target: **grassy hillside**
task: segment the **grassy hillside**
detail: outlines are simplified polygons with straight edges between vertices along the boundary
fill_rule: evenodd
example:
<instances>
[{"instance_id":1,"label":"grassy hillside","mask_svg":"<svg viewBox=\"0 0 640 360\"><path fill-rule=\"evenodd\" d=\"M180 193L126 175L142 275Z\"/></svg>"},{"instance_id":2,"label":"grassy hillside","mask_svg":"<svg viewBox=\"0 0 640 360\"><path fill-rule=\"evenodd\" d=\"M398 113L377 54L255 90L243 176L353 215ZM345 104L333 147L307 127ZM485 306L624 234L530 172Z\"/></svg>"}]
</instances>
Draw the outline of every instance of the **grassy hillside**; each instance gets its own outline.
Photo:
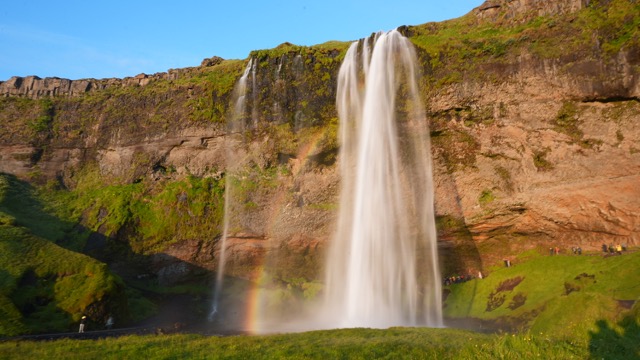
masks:
<instances>
[{"instance_id":1,"label":"grassy hillside","mask_svg":"<svg viewBox=\"0 0 640 360\"><path fill-rule=\"evenodd\" d=\"M93 322L102 322L110 313L125 321L129 319L129 311L122 281L108 270L107 266L87 256L65 248L55 242L64 244L67 236L75 231L72 224L62 221L51 215L33 195L33 189L11 176L0 174L0 335L13 335L32 332L65 331L73 328L82 315L87 315Z\"/></svg>"},{"instance_id":2,"label":"grassy hillside","mask_svg":"<svg viewBox=\"0 0 640 360\"><path fill-rule=\"evenodd\" d=\"M585 255L559 256L542 255L534 253L526 254L516 261L512 267L496 269L487 277L449 286L445 307L445 314L448 318L468 321L485 327L547 335L573 342L589 342L616 344L618 340L627 345L614 345L623 348L633 348L639 355L640 345L640 285L637 278L640 273L640 251L621 255L589 254Z\"/></svg>"},{"instance_id":3,"label":"grassy hillside","mask_svg":"<svg viewBox=\"0 0 640 360\"><path fill-rule=\"evenodd\" d=\"M65 331L74 326L82 314L88 315L100 328L109 314L114 315L120 324L142 319L154 312L154 306L129 286L151 293L182 292L179 288L164 289L152 281L125 284L121 278L111 273L104 261L116 261L144 268L145 254L154 253L171 244L186 239L207 239L212 242L220 232L223 206L223 182L215 179L190 177L150 188L140 184L108 184L88 168L80 174L76 192L59 189L53 184L35 187L8 174L0 174L0 314L0 335ZM135 269L121 270L128 274L136 274ZM114 240L125 236L128 242ZM102 261L89 257L85 253L96 257Z\"/></svg>"}]
</instances>

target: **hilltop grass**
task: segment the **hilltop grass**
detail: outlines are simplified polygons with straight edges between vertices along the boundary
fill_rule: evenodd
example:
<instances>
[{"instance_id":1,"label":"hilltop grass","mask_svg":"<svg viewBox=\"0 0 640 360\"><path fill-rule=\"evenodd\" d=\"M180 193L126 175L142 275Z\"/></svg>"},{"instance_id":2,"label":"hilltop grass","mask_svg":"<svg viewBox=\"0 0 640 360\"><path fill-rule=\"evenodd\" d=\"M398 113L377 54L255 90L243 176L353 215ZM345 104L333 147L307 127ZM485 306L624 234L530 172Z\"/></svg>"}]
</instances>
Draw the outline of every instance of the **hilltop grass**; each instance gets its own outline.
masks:
<instances>
[{"instance_id":1,"label":"hilltop grass","mask_svg":"<svg viewBox=\"0 0 640 360\"><path fill-rule=\"evenodd\" d=\"M243 61L239 60L226 60L219 64L213 67L209 70L200 72L182 81L187 83L183 84L178 80L179 85L188 86L202 86L204 93L209 96L201 96L188 100L185 104L185 108L189 109L191 119L195 121L203 121L219 123L224 123L227 117L226 99L232 92L235 84L245 65Z\"/></svg>"},{"instance_id":2,"label":"hilltop grass","mask_svg":"<svg viewBox=\"0 0 640 360\"><path fill-rule=\"evenodd\" d=\"M422 59L426 69L431 69L434 73L430 81L436 88L461 81L465 78L483 76L484 71L476 71L484 65L494 63L509 62L524 51L543 59L553 59L565 56L602 57L613 57L622 50L637 49L640 44L640 5L636 2L625 0L611 0L609 1L592 1L589 6L571 15L537 16L530 14L521 14L512 19L506 16L494 21L481 21L473 14L438 23L429 23L412 27L411 41L427 55Z\"/></svg>"}]
</instances>

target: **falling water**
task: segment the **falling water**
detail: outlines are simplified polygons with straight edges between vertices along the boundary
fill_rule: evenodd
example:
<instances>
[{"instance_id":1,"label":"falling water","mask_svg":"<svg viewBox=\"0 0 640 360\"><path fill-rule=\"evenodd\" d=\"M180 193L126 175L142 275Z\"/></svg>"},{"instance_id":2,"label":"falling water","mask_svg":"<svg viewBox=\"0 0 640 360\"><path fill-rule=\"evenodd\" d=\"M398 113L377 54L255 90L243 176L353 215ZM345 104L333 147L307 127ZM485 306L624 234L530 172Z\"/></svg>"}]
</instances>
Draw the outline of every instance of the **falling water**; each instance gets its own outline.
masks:
<instances>
[{"instance_id":1,"label":"falling water","mask_svg":"<svg viewBox=\"0 0 640 360\"><path fill-rule=\"evenodd\" d=\"M327 264L324 322L324 327L384 327L404 325L442 326L440 277L438 265L434 214L430 143L424 109L417 90L416 56L410 41L394 30L352 44L340 69L336 103L340 119L341 163L342 188L337 228L329 253Z\"/></svg>"},{"instance_id":2,"label":"falling water","mask_svg":"<svg viewBox=\"0 0 640 360\"><path fill-rule=\"evenodd\" d=\"M258 114L259 116L258 107L258 102L257 79L256 75L257 71L257 61L255 62L252 61L251 71L252 85L252 92L251 90L252 97L252 124L253 128L257 128L258 124Z\"/></svg>"},{"instance_id":3,"label":"falling water","mask_svg":"<svg viewBox=\"0 0 640 360\"><path fill-rule=\"evenodd\" d=\"M234 95L235 103L228 124L229 123L226 150L227 148L227 167L226 171L224 212L223 229L220 248L218 267L215 284L212 306L210 313L208 317L211 322L218 314L220 298L224 280L224 273L226 262L226 244L228 235L230 218L231 188L231 182L228 181L234 170L234 164L238 164L235 158L232 144L234 136L242 132L245 126L244 116L246 108L247 79L252 69L254 62L252 58L245 69L243 74L236 85Z\"/></svg>"}]
</instances>

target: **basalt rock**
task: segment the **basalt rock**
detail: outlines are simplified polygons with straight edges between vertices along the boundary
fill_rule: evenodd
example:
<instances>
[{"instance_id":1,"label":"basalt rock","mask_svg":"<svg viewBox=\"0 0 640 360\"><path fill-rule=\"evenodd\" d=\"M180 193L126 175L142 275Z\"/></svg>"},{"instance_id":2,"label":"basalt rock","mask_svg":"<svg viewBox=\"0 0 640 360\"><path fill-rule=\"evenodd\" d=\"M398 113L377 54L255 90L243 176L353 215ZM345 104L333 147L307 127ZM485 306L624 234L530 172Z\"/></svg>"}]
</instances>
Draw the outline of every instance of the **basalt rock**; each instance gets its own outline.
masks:
<instances>
[{"instance_id":1,"label":"basalt rock","mask_svg":"<svg viewBox=\"0 0 640 360\"><path fill-rule=\"evenodd\" d=\"M87 93L99 91L111 88L138 86L144 86L155 80L175 80L182 77L189 76L200 69L194 66L193 68L171 69L166 72L157 73L150 75L142 73L132 77L100 79L83 79L73 80L54 77L41 78L35 75L23 77L15 76L5 81L0 81L0 97L23 97L35 99L64 96L65 97L78 97ZM211 57L203 60L200 67L209 67L217 65L221 63L223 59L219 57Z\"/></svg>"}]
</instances>

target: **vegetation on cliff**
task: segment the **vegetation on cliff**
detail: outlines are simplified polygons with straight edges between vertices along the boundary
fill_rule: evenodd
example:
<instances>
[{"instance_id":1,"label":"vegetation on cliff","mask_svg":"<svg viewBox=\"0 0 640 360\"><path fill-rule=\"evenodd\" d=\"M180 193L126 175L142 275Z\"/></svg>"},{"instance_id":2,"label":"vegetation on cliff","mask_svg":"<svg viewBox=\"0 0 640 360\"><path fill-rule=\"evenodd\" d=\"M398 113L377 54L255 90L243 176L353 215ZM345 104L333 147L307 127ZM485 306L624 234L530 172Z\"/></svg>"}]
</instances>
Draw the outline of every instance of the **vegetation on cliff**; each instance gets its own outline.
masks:
<instances>
[{"instance_id":1,"label":"vegetation on cliff","mask_svg":"<svg viewBox=\"0 0 640 360\"><path fill-rule=\"evenodd\" d=\"M85 228L101 234L110 239L119 239L119 232L126 231L127 245L133 253L142 254L154 253L174 243L190 239L215 239L221 232L224 203L224 181L213 177L202 178L191 176L178 180L152 186L138 182L130 184L109 184L97 176L97 171L88 166L79 177L75 191L51 190L47 195L49 199L54 200L60 205L60 210L66 212L71 221L82 223Z\"/></svg>"},{"instance_id":2,"label":"vegetation on cliff","mask_svg":"<svg viewBox=\"0 0 640 360\"><path fill-rule=\"evenodd\" d=\"M615 62L621 53L636 54L640 52L640 6L637 2L625 0L592 1L583 9L574 13L548 14L536 17L537 11L513 12L506 3L487 10L477 10L462 17L442 22L404 27L404 31L416 46L425 72L423 90L426 99L436 97L450 91L452 85L487 84L499 84L511 81L509 77L516 74L521 67L544 67L546 63L558 65L561 74L579 77L592 77L604 82L620 78L622 74L612 73L610 79L601 79L595 64L616 66ZM480 145L469 129L446 126L453 120L463 122L467 128L490 125L507 114L507 103L480 104L474 99L461 96L455 107L442 109L431 105L432 136L436 153L441 155L449 172L474 166ZM566 99L554 123L556 130L567 134L577 143L586 148L597 146L593 139L584 138L575 119L568 111L575 110L580 102L594 98L606 101L607 97L623 99L626 94L607 94L606 85L583 98ZM534 160L538 169L547 170L553 166L544 157L545 149L537 151ZM495 13L487 17L479 16L483 11ZM593 61L586 66L584 61Z\"/></svg>"},{"instance_id":3,"label":"vegetation on cliff","mask_svg":"<svg viewBox=\"0 0 640 360\"><path fill-rule=\"evenodd\" d=\"M430 23L406 28L406 31L416 46L423 50L423 61L431 76L424 79L437 88L452 82L460 82L471 77L484 77L484 80L497 81L495 70L510 70L505 65L511 64L524 55L530 54L541 59L562 59L569 62L582 58L604 58L611 61L621 51L636 51L640 46L640 6L636 1L620 0L591 1L587 7L575 13L537 16L535 11L509 14L509 6L502 6L489 18L478 17L476 13L470 13L462 17L438 23Z\"/></svg>"}]
</instances>

